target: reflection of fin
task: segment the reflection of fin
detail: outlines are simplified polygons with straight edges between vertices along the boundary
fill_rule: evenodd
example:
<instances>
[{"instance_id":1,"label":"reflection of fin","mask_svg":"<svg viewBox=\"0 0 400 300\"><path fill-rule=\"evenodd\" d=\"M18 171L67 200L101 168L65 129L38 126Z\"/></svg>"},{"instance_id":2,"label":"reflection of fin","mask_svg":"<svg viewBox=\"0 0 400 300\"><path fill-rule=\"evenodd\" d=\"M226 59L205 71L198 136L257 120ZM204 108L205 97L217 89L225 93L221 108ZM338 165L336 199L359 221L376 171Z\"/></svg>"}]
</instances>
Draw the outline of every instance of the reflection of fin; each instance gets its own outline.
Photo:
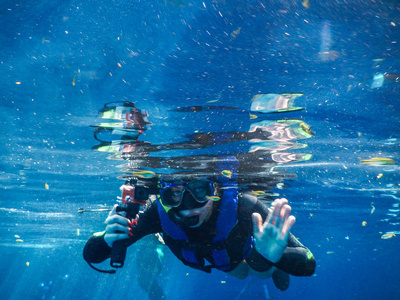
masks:
<instances>
[{"instance_id":1,"label":"reflection of fin","mask_svg":"<svg viewBox=\"0 0 400 300\"><path fill-rule=\"evenodd\" d=\"M377 88L379 88L383 86L384 82L385 79L384 74L380 73L375 75L374 74L373 80L371 86L372 89Z\"/></svg>"},{"instance_id":2,"label":"reflection of fin","mask_svg":"<svg viewBox=\"0 0 400 300\"><path fill-rule=\"evenodd\" d=\"M268 289L266 284L263 284L264 294L266 299L270 299L272 297L270 297Z\"/></svg>"},{"instance_id":3,"label":"reflection of fin","mask_svg":"<svg viewBox=\"0 0 400 300\"><path fill-rule=\"evenodd\" d=\"M293 101L298 97L304 95L301 93L288 93L278 94L271 93L267 94L258 94L254 96L251 100L251 112L267 113L271 113L292 111L304 109L301 107L297 107L293 106Z\"/></svg>"},{"instance_id":4,"label":"reflection of fin","mask_svg":"<svg viewBox=\"0 0 400 300\"><path fill-rule=\"evenodd\" d=\"M249 282L248 280L242 289L238 294L236 298L234 299L239 300L241 297L245 292L249 286Z\"/></svg>"},{"instance_id":5,"label":"reflection of fin","mask_svg":"<svg viewBox=\"0 0 400 300\"><path fill-rule=\"evenodd\" d=\"M238 109L237 107L223 106L190 106L186 107L179 107L173 110L173 111L180 112L198 112L202 111L219 110L234 110Z\"/></svg>"}]
</instances>

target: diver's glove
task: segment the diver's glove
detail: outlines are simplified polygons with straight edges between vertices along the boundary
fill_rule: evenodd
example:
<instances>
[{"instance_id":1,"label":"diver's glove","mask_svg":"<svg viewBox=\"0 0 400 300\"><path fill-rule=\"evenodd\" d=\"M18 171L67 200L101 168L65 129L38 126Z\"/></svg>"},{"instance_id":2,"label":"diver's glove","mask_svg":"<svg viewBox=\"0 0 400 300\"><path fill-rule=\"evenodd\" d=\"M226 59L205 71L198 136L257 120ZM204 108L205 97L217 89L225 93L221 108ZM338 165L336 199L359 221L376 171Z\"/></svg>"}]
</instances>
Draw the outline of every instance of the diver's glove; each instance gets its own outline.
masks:
<instances>
[{"instance_id":1,"label":"diver's glove","mask_svg":"<svg viewBox=\"0 0 400 300\"><path fill-rule=\"evenodd\" d=\"M288 200L284 198L274 200L272 207L272 211L268 215L265 222L263 224L261 215L255 212L252 217L253 223L253 233L255 241L255 248L262 256L273 263L279 262L287 246L287 242L289 237L289 232L294 224L295 222L295 217L291 215L291 208L288 204Z\"/></svg>"}]
</instances>

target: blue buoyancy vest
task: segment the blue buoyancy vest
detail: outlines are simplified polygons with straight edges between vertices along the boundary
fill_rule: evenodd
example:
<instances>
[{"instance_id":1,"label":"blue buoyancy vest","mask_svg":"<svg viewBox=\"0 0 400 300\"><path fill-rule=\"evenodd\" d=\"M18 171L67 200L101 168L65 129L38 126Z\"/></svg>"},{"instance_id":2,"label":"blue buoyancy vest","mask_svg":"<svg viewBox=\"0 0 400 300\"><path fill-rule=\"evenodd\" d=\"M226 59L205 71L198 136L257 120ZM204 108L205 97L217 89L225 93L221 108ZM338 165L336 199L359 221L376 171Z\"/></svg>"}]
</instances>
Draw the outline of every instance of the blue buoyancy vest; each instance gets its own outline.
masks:
<instances>
[{"instance_id":1,"label":"blue buoyancy vest","mask_svg":"<svg viewBox=\"0 0 400 300\"><path fill-rule=\"evenodd\" d=\"M211 272L212 267L224 271L228 271L232 270L229 257L226 250L226 240L229 234L238 221L237 216L238 194L237 186L234 183L233 185L224 187L219 214L217 218L216 226L215 230L217 234L213 237L211 245L203 246L212 248L211 249L214 262L209 265L205 265L204 257L201 257L196 249L190 241L184 230L173 222L168 216L159 199L157 200L157 204L159 216L163 230L169 237L176 242L174 248L178 245L180 246L178 257L185 264L197 269L207 272ZM249 236L243 250L243 260L249 255L253 249L253 238ZM170 249L176 254L176 249Z\"/></svg>"}]
</instances>

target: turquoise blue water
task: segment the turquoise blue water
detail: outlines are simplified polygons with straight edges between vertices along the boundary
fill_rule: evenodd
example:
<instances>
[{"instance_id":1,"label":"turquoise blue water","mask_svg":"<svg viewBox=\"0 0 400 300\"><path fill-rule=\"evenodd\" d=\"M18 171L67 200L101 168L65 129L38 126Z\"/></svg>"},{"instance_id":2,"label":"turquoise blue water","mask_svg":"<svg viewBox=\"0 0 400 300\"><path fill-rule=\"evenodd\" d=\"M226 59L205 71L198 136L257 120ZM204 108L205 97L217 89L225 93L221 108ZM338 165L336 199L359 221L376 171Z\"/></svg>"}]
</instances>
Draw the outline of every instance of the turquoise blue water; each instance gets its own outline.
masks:
<instances>
[{"instance_id":1,"label":"turquoise blue water","mask_svg":"<svg viewBox=\"0 0 400 300\"><path fill-rule=\"evenodd\" d=\"M207 159L223 154L234 154L246 162L241 179L244 185L260 177L271 193L289 198L297 221L292 231L315 255L317 262L316 274L308 278L291 277L290 288L283 293L277 290L270 279L237 280L218 272L204 274L182 265L168 250L164 249L163 269L157 279L169 299L268 299L399 299L400 261L398 257L400 195L399 191L400 29L400 5L397 0L371 1L354 0L322 1L273 0L269 1L37 1L0 2L0 75L0 133L3 141L0 146L0 293L4 299L146 299L147 295L137 283L141 276L135 261L151 264L155 256L142 241L140 247L129 247L126 265L114 275L100 274L91 269L82 258L83 245L92 233L103 229L107 212L78 214L78 208L95 209L112 206L119 195L123 177L133 170L151 170L157 172L173 172L178 170L207 171ZM148 120L153 123L137 139L161 148L133 162L109 158L111 154L93 150L99 143L94 137L94 127L100 124L99 112L105 104L114 101L130 101L149 113ZM203 149L187 142L194 136L218 134L219 140L228 132L248 133L254 124L265 121L269 132L291 132L309 127L313 135L294 139L277 138L273 144L244 140L207 144ZM293 103L302 110L262 113L251 111L251 101L256 94L302 93ZM204 110L182 109L201 105ZM190 165L190 157L195 157L196 163ZM285 125L295 120L289 129Z\"/></svg>"}]
</instances>

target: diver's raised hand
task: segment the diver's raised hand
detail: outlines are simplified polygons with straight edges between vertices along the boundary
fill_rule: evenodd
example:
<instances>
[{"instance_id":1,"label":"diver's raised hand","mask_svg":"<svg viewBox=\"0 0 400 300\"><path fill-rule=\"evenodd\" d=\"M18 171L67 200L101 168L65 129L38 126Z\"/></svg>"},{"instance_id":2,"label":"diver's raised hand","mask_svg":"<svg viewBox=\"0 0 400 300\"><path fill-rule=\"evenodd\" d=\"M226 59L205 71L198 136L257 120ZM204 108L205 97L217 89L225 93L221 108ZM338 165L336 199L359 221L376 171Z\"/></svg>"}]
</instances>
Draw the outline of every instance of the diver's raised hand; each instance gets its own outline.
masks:
<instances>
[{"instance_id":1,"label":"diver's raised hand","mask_svg":"<svg viewBox=\"0 0 400 300\"><path fill-rule=\"evenodd\" d=\"M112 247L113 242L118 240L127 239L131 234L131 222L126 218L116 213L116 209L118 205L115 205L109 214L105 222L106 226L104 238L105 242L107 243L109 247Z\"/></svg>"},{"instance_id":2,"label":"diver's raised hand","mask_svg":"<svg viewBox=\"0 0 400 300\"><path fill-rule=\"evenodd\" d=\"M288 204L288 200L284 198L276 199L272 204L272 209L264 223L260 214L254 212L252 216L253 224L253 232L255 240L255 246L257 251L268 260L274 263L279 261L287 247L287 242L289 237L289 233L296 220L294 216L290 215L291 211L291 208Z\"/></svg>"}]
</instances>

